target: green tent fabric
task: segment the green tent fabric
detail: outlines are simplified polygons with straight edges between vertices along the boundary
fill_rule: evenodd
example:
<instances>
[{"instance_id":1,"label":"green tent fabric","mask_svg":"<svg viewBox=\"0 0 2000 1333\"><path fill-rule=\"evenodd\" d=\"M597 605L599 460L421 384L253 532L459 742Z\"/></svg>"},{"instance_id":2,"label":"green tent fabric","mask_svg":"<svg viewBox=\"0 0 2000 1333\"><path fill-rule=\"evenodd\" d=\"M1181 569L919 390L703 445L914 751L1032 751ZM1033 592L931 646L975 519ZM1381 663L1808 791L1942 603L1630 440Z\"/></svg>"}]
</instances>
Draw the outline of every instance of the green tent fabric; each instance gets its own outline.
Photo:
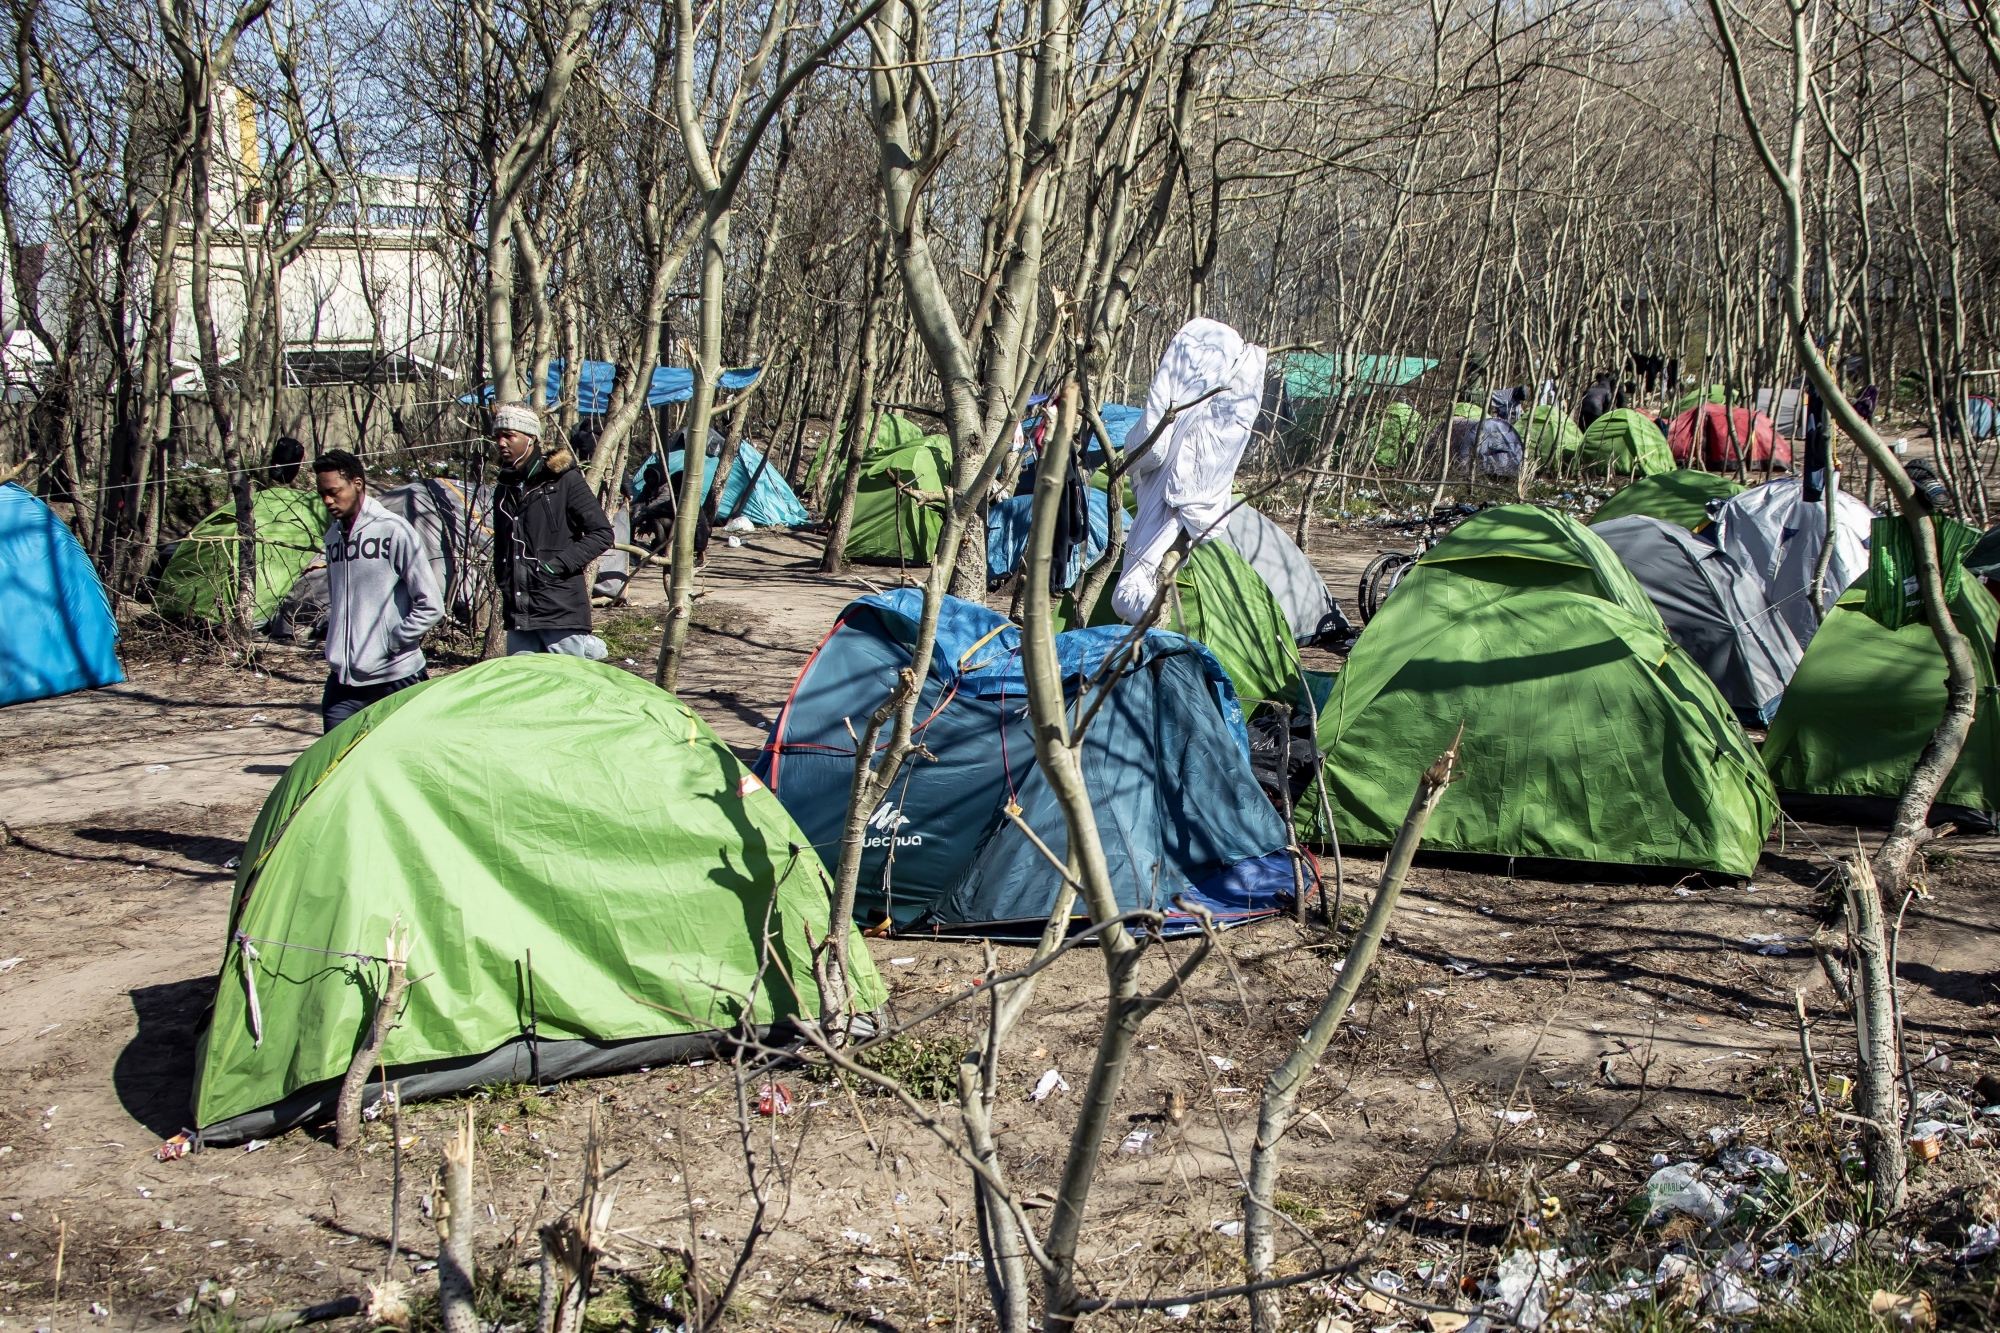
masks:
<instances>
[{"instance_id":1,"label":"green tent fabric","mask_svg":"<svg viewBox=\"0 0 2000 1333\"><path fill-rule=\"evenodd\" d=\"M239 547L234 502L203 518L175 550L160 579L154 602L163 615L218 623L226 619L234 605ZM285 488L271 488L256 493L252 502L256 526L255 623L261 624L272 615L305 568L320 554L330 515L315 493Z\"/></svg>"},{"instance_id":2,"label":"green tent fabric","mask_svg":"<svg viewBox=\"0 0 2000 1333\"><path fill-rule=\"evenodd\" d=\"M1929 625L1918 621L1890 631L1864 613L1865 585L1844 592L1813 638L1768 730L1762 756L1776 789L1783 794L1896 799L1944 711L1946 666ZM2000 623L2000 606L1976 579L1963 579L1951 605L1954 622L1969 641L1978 675L1974 720L1957 763L1938 795L1939 802L1989 812L2000 808L2000 710L1995 710L1996 680L1992 649Z\"/></svg>"},{"instance_id":3,"label":"green tent fabric","mask_svg":"<svg viewBox=\"0 0 2000 1333\"><path fill-rule=\"evenodd\" d=\"M1726 385L1710 385L1705 389L1697 388L1682 396L1675 405L1673 415L1677 416L1689 410L1699 403L1727 404L1731 403L1731 396Z\"/></svg>"},{"instance_id":4,"label":"green tent fabric","mask_svg":"<svg viewBox=\"0 0 2000 1333\"><path fill-rule=\"evenodd\" d=\"M1673 471L1675 464L1666 437L1652 420L1643 413L1629 408L1619 408L1603 413L1582 433L1580 455L1584 466L1602 467L1608 464L1616 471L1636 476L1649 476Z\"/></svg>"},{"instance_id":5,"label":"green tent fabric","mask_svg":"<svg viewBox=\"0 0 2000 1333\"><path fill-rule=\"evenodd\" d=\"M675 697L626 672L570 656L538 654L496 659L395 694L354 716L305 751L271 792L242 851L213 1017L198 1050L194 1113L208 1143L270 1133L327 1114L385 977L378 957L395 922L408 932L412 986L383 1058L407 1096L437 1095L488 1082L612 1071L656 1062L747 1020L762 1025L817 1009L809 947L828 927L827 875L790 815L711 730ZM851 957L856 1006L877 1008L886 994L857 935ZM759 975L759 943L768 927L774 963Z\"/></svg>"},{"instance_id":6,"label":"green tent fabric","mask_svg":"<svg viewBox=\"0 0 2000 1333\"><path fill-rule=\"evenodd\" d=\"M1917 555L1907 522L1900 514L1875 518L1870 525L1869 566L1862 584L1865 594L1863 612L1891 631L1910 623L1928 623L1917 574ZM1972 526L1939 514L1933 518L1934 535L1943 572L1944 598L1948 607L1957 596L1963 579L1962 561L1980 539L1980 531Z\"/></svg>"},{"instance_id":7,"label":"green tent fabric","mask_svg":"<svg viewBox=\"0 0 2000 1333\"><path fill-rule=\"evenodd\" d=\"M1706 505L1713 499L1728 499L1745 489L1724 475L1692 469L1671 469L1631 482L1614 494L1589 518L1591 524L1634 514L1644 515L1699 531L1710 523Z\"/></svg>"},{"instance_id":8,"label":"green tent fabric","mask_svg":"<svg viewBox=\"0 0 2000 1333\"><path fill-rule=\"evenodd\" d=\"M1374 438L1374 459L1377 466L1388 468L1400 466L1423 441L1430 428L1415 407L1406 403L1398 402L1390 405L1377 425Z\"/></svg>"},{"instance_id":9,"label":"green tent fabric","mask_svg":"<svg viewBox=\"0 0 2000 1333\"><path fill-rule=\"evenodd\" d=\"M1464 725L1461 774L1429 822L1425 849L1751 874L1778 807L1755 751L1711 681L1674 643L1646 595L1608 546L1573 519L1535 506L1512 505L1483 511L1454 530L1407 573L1362 633L1320 714L1319 736L1337 832L1347 845L1387 845L1404 819L1418 776ZM1302 834L1321 838L1314 795L1298 802Z\"/></svg>"},{"instance_id":10,"label":"green tent fabric","mask_svg":"<svg viewBox=\"0 0 2000 1333\"><path fill-rule=\"evenodd\" d=\"M1534 407L1528 415L1526 426L1520 432L1528 449L1542 462L1555 462L1570 459L1576 455L1582 443L1583 434L1574 421L1558 407L1544 404Z\"/></svg>"},{"instance_id":11,"label":"green tent fabric","mask_svg":"<svg viewBox=\"0 0 2000 1333\"><path fill-rule=\"evenodd\" d=\"M1965 554L1961 563L1965 569L1984 579L2000 579L2000 524L1984 532Z\"/></svg>"},{"instance_id":12,"label":"green tent fabric","mask_svg":"<svg viewBox=\"0 0 2000 1333\"><path fill-rule=\"evenodd\" d=\"M933 557L944 519L943 495L952 470L952 451L947 436L914 434L916 428L900 418L885 415L874 447L862 464L845 558L858 562L927 565Z\"/></svg>"},{"instance_id":13,"label":"green tent fabric","mask_svg":"<svg viewBox=\"0 0 2000 1333\"><path fill-rule=\"evenodd\" d=\"M1453 418L1477 420L1483 419L1491 415L1487 410L1477 405L1462 401L1454 402L1452 413Z\"/></svg>"},{"instance_id":14,"label":"green tent fabric","mask_svg":"<svg viewBox=\"0 0 2000 1333\"><path fill-rule=\"evenodd\" d=\"M1303 706L1292 632L1280 603L1264 579L1226 541L1214 540L1196 546L1176 573L1177 598L1169 598L1157 627L1185 634L1206 646L1228 675L1247 714L1261 700L1297 700ZM1119 624L1109 595L1123 570L1121 561L1085 625ZM1064 623L1074 623L1068 597L1064 598Z\"/></svg>"}]
</instances>

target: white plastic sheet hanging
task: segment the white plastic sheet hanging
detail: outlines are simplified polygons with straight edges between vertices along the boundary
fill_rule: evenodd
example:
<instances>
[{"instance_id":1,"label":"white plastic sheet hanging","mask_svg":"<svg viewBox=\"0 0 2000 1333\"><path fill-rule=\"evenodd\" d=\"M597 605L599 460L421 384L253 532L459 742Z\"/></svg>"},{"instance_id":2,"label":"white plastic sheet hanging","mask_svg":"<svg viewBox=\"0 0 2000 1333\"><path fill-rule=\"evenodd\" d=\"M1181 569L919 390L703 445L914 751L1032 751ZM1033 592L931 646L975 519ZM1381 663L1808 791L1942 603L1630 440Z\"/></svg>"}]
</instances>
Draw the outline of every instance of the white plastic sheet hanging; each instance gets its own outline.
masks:
<instances>
[{"instance_id":1,"label":"white plastic sheet hanging","mask_svg":"<svg viewBox=\"0 0 2000 1333\"><path fill-rule=\"evenodd\" d=\"M1233 328L1212 319L1196 318L1182 327L1168 346L1149 389L1145 412L1123 441L1128 452L1143 443L1173 407L1185 407L1160 433L1152 448L1130 466L1138 504L1128 541L1124 572L1113 592L1113 608L1120 618L1133 624L1147 612L1158 590L1160 563L1182 529L1197 541L1211 538L1229 509L1235 472L1251 439L1262 404L1268 356L1264 348L1249 343Z\"/></svg>"}]
</instances>

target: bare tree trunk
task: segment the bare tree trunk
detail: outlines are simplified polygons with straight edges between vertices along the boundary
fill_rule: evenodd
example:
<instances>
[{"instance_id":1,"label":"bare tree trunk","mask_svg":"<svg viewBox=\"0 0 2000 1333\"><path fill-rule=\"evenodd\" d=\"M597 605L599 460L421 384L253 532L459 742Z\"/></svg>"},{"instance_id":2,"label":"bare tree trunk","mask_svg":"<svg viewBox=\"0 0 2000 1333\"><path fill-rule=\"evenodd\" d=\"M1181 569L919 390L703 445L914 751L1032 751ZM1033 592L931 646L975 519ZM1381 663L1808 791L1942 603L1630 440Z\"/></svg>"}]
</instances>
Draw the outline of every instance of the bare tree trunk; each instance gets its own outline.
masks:
<instances>
[{"instance_id":1,"label":"bare tree trunk","mask_svg":"<svg viewBox=\"0 0 2000 1333\"><path fill-rule=\"evenodd\" d=\"M443 1188L434 1196L434 1219L440 1240L438 1263L440 1304L446 1333L480 1333L481 1326L474 1305L476 1277L473 1237L476 1221L472 1201L475 1143L473 1104L467 1102L464 1122L455 1136L444 1145Z\"/></svg>"},{"instance_id":2,"label":"bare tree trunk","mask_svg":"<svg viewBox=\"0 0 2000 1333\"><path fill-rule=\"evenodd\" d=\"M1863 1121L1862 1138L1873 1211L1880 1217L1899 1211L1905 1200L1907 1169L1904 1141L1904 1112L1899 1087L1901 1060L1897 1040L1896 1005L1881 895L1867 860L1858 853L1847 860L1845 892L1848 923L1858 962L1853 977L1855 1019L1861 1066L1853 1101Z\"/></svg>"},{"instance_id":3,"label":"bare tree trunk","mask_svg":"<svg viewBox=\"0 0 2000 1333\"><path fill-rule=\"evenodd\" d=\"M398 1023L407 982L408 936L402 932L400 918L392 925L386 948L387 979L384 990L373 1011L365 1038L355 1053L345 1074L336 1104L335 1126L337 1147L344 1149L357 1145L360 1135L360 1111L368 1075L380 1059L388 1034Z\"/></svg>"},{"instance_id":4,"label":"bare tree trunk","mask_svg":"<svg viewBox=\"0 0 2000 1333\"><path fill-rule=\"evenodd\" d=\"M1806 239L1802 195L1805 118L1812 87L1812 56L1807 30L1805 0L1789 0L1789 119L1785 161L1779 160L1756 113L1724 0L1710 0L1740 112L1758 154L1782 199L1789 252L1784 293L1796 353L1818 393L1840 428L1866 452L1894 495L1910 531L1926 616L1948 669L1946 709L1905 784L1890 833L1873 859L1872 873L1886 894L1899 895L1937 794L1954 767L1973 720L1978 677L1970 646L1955 624L1944 596L1944 577L1930 513L1897 458L1841 394L1808 329L1805 304Z\"/></svg>"},{"instance_id":5,"label":"bare tree trunk","mask_svg":"<svg viewBox=\"0 0 2000 1333\"><path fill-rule=\"evenodd\" d=\"M540 1229L542 1248L538 1333L582 1333L590 1290L609 1230L608 1223L618 1190L604 1191L601 1137L598 1107L592 1105L582 1189L574 1212Z\"/></svg>"},{"instance_id":6,"label":"bare tree trunk","mask_svg":"<svg viewBox=\"0 0 2000 1333\"><path fill-rule=\"evenodd\" d=\"M1279 1149L1290 1128L1299 1095L1364 982L1396 906L1403 882L1432 814L1450 784L1458 754L1458 739L1422 774L1408 812L1385 861L1373 903L1341 966L1339 980L1283 1064L1268 1077L1263 1096L1245 1200L1244 1238L1246 1266L1252 1283L1270 1277L1276 1257L1274 1196L1279 1172ZM1276 1333L1284 1327L1281 1296L1269 1289L1251 1296L1252 1325L1256 1333Z\"/></svg>"}]
</instances>

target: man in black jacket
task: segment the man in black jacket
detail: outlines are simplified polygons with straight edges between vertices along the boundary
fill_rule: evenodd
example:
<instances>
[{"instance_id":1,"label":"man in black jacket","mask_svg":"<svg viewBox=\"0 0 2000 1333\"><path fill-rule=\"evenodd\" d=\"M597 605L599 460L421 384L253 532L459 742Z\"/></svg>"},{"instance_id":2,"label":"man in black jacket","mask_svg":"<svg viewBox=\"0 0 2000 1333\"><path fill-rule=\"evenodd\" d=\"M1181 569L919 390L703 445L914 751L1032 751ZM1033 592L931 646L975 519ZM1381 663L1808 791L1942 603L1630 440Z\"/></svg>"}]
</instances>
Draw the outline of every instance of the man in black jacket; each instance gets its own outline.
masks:
<instances>
[{"instance_id":1,"label":"man in black jacket","mask_svg":"<svg viewBox=\"0 0 2000 1333\"><path fill-rule=\"evenodd\" d=\"M606 656L606 645L592 634L591 608L585 578L587 568L614 540L613 530L568 447L546 455L541 450L542 421L539 411L527 403L508 403L496 408L492 427L501 464L495 498L494 549L496 581L502 595L508 653L553 652L601 660Z\"/></svg>"}]
</instances>

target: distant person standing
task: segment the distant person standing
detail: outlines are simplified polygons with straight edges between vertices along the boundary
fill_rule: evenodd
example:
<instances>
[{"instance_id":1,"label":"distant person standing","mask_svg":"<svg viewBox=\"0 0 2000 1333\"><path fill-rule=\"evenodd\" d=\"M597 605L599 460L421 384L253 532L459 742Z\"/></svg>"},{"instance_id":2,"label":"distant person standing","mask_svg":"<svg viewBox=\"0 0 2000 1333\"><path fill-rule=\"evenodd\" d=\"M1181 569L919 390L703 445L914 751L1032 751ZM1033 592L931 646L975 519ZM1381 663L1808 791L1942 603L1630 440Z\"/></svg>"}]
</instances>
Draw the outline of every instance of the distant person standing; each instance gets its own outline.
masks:
<instances>
[{"instance_id":1,"label":"distant person standing","mask_svg":"<svg viewBox=\"0 0 2000 1333\"><path fill-rule=\"evenodd\" d=\"M344 450L331 450L315 459L314 468L319 496L333 517L323 543L328 575L328 617L325 653L330 670L322 698L323 729L329 731L368 705L428 678L425 658L419 646L425 632L443 616L443 604L428 555L412 525L366 495L365 471L359 458Z\"/></svg>"},{"instance_id":2,"label":"distant person standing","mask_svg":"<svg viewBox=\"0 0 2000 1333\"><path fill-rule=\"evenodd\" d=\"M592 562L613 544L614 531L568 447L542 453L542 415L528 403L508 403L495 409L492 430L501 465L495 497L494 550L496 582L501 592L508 654L551 652L603 661L607 646L591 633L592 616L585 574Z\"/></svg>"},{"instance_id":3,"label":"distant person standing","mask_svg":"<svg viewBox=\"0 0 2000 1333\"><path fill-rule=\"evenodd\" d=\"M295 479L305 458L304 446L298 439L289 436L279 437L272 447L266 478L269 484L288 487Z\"/></svg>"}]
</instances>

